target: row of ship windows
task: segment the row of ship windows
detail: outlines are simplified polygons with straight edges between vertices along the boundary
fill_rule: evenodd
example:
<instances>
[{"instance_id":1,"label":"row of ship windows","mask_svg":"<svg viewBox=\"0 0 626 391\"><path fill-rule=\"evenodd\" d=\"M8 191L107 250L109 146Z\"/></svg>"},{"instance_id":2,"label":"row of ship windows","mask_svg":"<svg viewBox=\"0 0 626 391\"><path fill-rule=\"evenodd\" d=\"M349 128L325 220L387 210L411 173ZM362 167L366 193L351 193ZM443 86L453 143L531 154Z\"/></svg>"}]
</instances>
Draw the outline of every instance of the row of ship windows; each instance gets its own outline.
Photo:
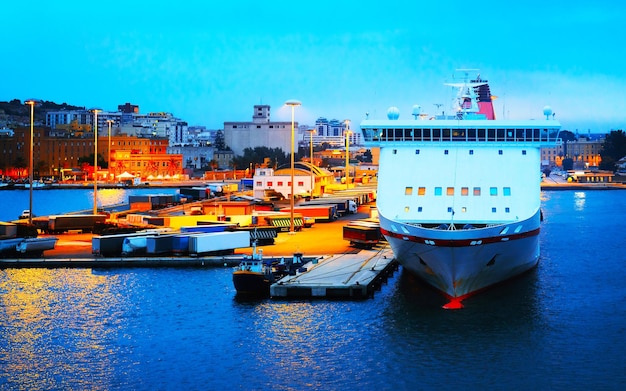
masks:
<instances>
[{"instance_id":1,"label":"row of ship windows","mask_svg":"<svg viewBox=\"0 0 626 391\"><path fill-rule=\"evenodd\" d=\"M405 129L383 128L384 129L374 128L369 129L365 128L365 135L367 140L382 141L526 141L530 142L547 141L555 141L559 131L557 128L541 129L534 128L532 129L472 129L457 128L451 129L409 128Z\"/></svg>"},{"instance_id":2,"label":"row of ship windows","mask_svg":"<svg viewBox=\"0 0 626 391\"><path fill-rule=\"evenodd\" d=\"M447 209L448 213L455 213L455 211L452 207L448 207ZM404 210L405 214L406 213L410 212L410 207L405 205ZM461 207L460 211L463 213L467 213L467 207ZM421 206L417 207L417 212L423 212L423 208L424 207ZM493 213L497 213L497 208L492 206L491 211ZM504 209L505 213L510 213L510 209L509 207L505 207Z\"/></svg>"},{"instance_id":3,"label":"row of ship windows","mask_svg":"<svg viewBox=\"0 0 626 391\"><path fill-rule=\"evenodd\" d=\"M470 192L470 187L460 187L460 196L469 196ZM455 196L455 187L445 187L445 195L450 196ZM427 192L426 187L417 187L417 196L425 196ZM443 196L443 187L434 187L434 196ZM489 196L498 196L498 187L489 187ZM511 196L511 187L502 187L502 196ZM481 196L482 191L480 187L473 187L472 192L473 196ZM405 195L409 196L413 194L414 187L405 187Z\"/></svg>"},{"instance_id":4,"label":"row of ship windows","mask_svg":"<svg viewBox=\"0 0 626 391\"><path fill-rule=\"evenodd\" d=\"M449 154L449 150L447 149L443 149L444 155L448 155ZM471 148L468 152L469 155L474 155L474 150L472 149ZM415 152L416 156L420 154L420 149L416 149ZM503 150L499 148L498 153L499 155L503 155ZM526 150L523 150L521 151L522 155L526 155L527 154ZM397 154L397 149L393 149L393 154Z\"/></svg>"}]
</instances>

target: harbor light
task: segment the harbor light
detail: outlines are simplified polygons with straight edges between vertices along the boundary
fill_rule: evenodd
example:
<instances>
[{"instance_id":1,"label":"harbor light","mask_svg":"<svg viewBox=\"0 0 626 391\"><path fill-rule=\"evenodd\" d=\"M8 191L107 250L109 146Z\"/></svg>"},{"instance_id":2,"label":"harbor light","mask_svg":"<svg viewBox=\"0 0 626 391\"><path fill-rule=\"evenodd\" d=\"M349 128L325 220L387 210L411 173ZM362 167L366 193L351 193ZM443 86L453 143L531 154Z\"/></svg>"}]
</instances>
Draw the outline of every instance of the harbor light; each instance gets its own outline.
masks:
<instances>
[{"instance_id":1,"label":"harbor light","mask_svg":"<svg viewBox=\"0 0 626 391\"><path fill-rule=\"evenodd\" d=\"M350 122L349 118L348 120L347 118L344 122L346 126L345 134L346 140L346 150L345 171L346 189L350 188L349 187L349 142L350 144L349 137L351 133L352 133L349 128Z\"/></svg>"},{"instance_id":2,"label":"harbor light","mask_svg":"<svg viewBox=\"0 0 626 391\"><path fill-rule=\"evenodd\" d=\"M114 120L109 119L106 121L108 125L108 138L107 159L107 170L109 174L109 177L115 173L111 174L111 165L110 161L111 153L111 128L114 121Z\"/></svg>"},{"instance_id":3,"label":"harbor light","mask_svg":"<svg viewBox=\"0 0 626 391\"><path fill-rule=\"evenodd\" d=\"M295 145L294 147L295 133L295 123L294 119L295 111L295 107L301 105L301 102L297 100L289 100L284 104L291 107L291 158L290 173L291 179L290 210L290 229L289 233L294 235L294 169L294 153Z\"/></svg>"},{"instance_id":4,"label":"harbor light","mask_svg":"<svg viewBox=\"0 0 626 391\"><path fill-rule=\"evenodd\" d=\"M99 109L93 109L91 110L94 114L94 174L93 172L94 177L94 181L93 186L94 184L93 207L93 214L96 215L97 213L97 151L98 129L98 112L103 111Z\"/></svg>"},{"instance_id":5,"label":"harbor light","mask_svg":"<svg viewBox=\"0 0 626 391\"><path fill-rule=\"evenodd\" d=\"M310 195L312 199L313 197L313 193L315 186L313 167L314 163L313 162L313 134L317 132L316 131L315 129L309 129L308 131L310 134L310 159L311 169L310 167L311 173L311 186Z\"/></svg>"},{"instance_id":6,"label":"harbor light","mask_svg":"<svg viewBox=\"0 0 626 391\"><path fill-rule=\"evenodd\" d=\"M30 106L30 144L29 167L29 214L28 219L29 225L32 224L33 210L33 151L34 139L33 135L34 131L34 107L37 101L33 99L29 99L24 103Z\"/></svg>"}]
</instances>

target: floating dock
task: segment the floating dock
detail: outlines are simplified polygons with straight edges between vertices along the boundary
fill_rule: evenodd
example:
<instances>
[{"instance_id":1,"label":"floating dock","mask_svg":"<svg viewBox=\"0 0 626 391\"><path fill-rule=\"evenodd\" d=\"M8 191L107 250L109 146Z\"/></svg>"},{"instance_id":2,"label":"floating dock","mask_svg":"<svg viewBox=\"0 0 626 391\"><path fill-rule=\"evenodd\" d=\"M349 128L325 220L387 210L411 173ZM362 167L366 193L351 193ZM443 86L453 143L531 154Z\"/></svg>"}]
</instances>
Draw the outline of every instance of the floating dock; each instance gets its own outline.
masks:
<instances>
[{"instance_id":1,"label":"floating dock","mask_svg":"<svg viewBox=\"0 0 626 391\"><path fill-rule=\"evenodd\" d=\"M296 275L286 276L270 286L270 296L274 298L346 298L357 299L371 297L381 286L394 271L398 269L398 264L393 257L393 253L389 247L385 246L384 248L376 248L369 250L363 250L354 254L340 254L308 262Z\"/></svg>"}]
</instances>

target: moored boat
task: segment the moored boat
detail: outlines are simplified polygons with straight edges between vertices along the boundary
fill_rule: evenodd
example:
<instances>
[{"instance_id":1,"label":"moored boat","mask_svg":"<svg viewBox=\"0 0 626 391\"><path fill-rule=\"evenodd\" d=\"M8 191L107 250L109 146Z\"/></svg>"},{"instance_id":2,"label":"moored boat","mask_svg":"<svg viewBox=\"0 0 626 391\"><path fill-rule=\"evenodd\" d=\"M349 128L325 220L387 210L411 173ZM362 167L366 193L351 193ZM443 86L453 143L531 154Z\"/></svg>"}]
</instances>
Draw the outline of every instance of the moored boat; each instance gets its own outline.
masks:
<instances>
[{"instance_id":1,"label":"moored boat","mask_svg":"<svg viewBox=\"0 0 626 391\"><path fill-rule=\"evenodd\" d=\"M283 259L264 259L262 250L257 251L256 242L253 242L253 251L251 255L245 255L242 260L233 273L233 283L236 290L237 294L251 296L269 296L271 285L287 275L292 274L303 265L303 261L302 254L298 253L294 254L293 258L286 261Z\"/></svg>"},{"instance_id":2,"label":"moored boat","mask_svg":"<svg viewBox=\"0 0 626 391\"><path fill-rule=\"evenodd\" d=\"M245 255L241 262L233 273L233 284L238 294L265 296L269 296L270 287L275 279L274 275L271 269L271 261L264 261L262 250L257 251L255 242L253 246L253 251L252 255Z\"/></svg>"},{"instance_id":3,"label":"moored boat","mask_svg":"<svg viewBox=\"0 0 626 391\"><path fill-rule=\"evenodd\" d=\"M445 308L461 308L461 300L476 292L520 274L536 266L539 258L540 202L540 146L555 144L561 126L548 106L544 107L545 120L496 120L488 82L479 77L470 80L466 74L461 82L448 84L458 89L453 116L439 115L432 117L422 114L418 106L413 107L413 119L400 120L398 108L389 108L387 120L364 120L361 124L367 146L380 146L377 206L382 234L387 238L397 260L409 271L445 294L451 300Z\"/></svg>"}]
</instances>

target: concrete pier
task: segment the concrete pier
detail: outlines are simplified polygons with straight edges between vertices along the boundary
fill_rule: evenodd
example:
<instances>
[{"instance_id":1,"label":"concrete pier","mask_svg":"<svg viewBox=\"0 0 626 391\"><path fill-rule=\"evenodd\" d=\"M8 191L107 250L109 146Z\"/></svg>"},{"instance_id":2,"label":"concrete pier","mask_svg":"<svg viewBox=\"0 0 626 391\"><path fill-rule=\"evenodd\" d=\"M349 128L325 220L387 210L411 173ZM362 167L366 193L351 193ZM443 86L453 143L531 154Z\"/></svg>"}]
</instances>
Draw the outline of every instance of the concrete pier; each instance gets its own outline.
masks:
<instances>
[{"instance_id":1,"label":"concrete pier","mask_svg":"<svg viewBox=\"0 0 626 391\"><path fill-rule=\"evenodd\" d=\"M306 263L302 270L295 275L286 276L270 287L270 296L277 298L366 298L371 296L399 266L394 259L391 249L386 246L367 250L363 250L357 253L335 255Z\"/></svg>"}]
</instances>

